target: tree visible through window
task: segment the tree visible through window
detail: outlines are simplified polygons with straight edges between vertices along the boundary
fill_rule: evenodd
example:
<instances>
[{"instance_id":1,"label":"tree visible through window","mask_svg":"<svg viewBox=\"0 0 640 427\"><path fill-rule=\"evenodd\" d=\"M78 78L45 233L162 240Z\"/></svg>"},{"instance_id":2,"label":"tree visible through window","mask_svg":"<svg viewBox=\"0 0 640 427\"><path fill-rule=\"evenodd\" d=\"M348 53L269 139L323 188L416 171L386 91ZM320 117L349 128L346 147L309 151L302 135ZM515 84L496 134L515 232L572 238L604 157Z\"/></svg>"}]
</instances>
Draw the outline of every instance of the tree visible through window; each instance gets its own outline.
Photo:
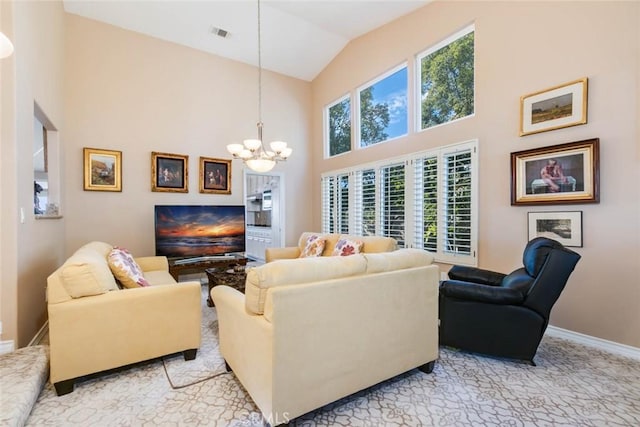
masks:
<instances>
[{"instance_id":1,"label":"tree visible through window","mask_svg":"<svg viewBox=\"0 0 640 427\"><path fill-rule=\"evenodd\" d=\"M421 111L420 117L421 129L424 129L474 114L474 32L472 27L463 31L462 36L458 35L454 36L455 40L436 50L429 50L419 57L421 79L420 83L421 91L420 95Z\"/></svg>"},{"instance_id":2,"label":"tree visible through window","mask_svg":"<svg viewBox=\"0 0 640 427\"><path fill-rule=\"evenodd\" d=\"M328 108L329 122L328 126L329 144L329 157L347 152L351 150L351 128L350 99L347 97Z\"/></svg>"},{"instance_id":3,"label":"tree visible through window","mask_svg":"<svg viewBox=\"0 0 640 427\"><path fill-rule=\"evenodd\" d=\"M359 92L360 110L360 147L368 146L407 134L407 67L405 66L363 89Z\"/></svg>"}]
</instances>

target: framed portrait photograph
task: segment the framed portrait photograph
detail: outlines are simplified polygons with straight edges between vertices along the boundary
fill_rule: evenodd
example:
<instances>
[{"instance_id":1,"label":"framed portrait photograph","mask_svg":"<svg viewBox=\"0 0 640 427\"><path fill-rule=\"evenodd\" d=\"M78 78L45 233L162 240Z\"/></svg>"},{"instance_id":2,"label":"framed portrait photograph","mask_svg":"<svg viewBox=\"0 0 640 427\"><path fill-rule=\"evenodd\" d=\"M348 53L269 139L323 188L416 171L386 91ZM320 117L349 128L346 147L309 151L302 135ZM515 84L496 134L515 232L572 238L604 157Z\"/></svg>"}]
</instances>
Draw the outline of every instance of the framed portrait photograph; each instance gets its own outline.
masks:
<instances>
[{"instance_id":1,"label":"framed portrait photograph","mask_svg":"<svg viewBox=\"0 0 640 427\"><path fill-rule=\"evenodd\" d=\"M583 247L582 232L582 211L570 211L566 212L528 212L528 240L538 237L546 237L557 241L565 246L574 247Z\"/></svg>"},{"instance_id":2,"label":"framed portrait photograph","mask_svg":"<svg viewBox=\"0 0 640 427\"><path fill-rule=\"evenodd\" d=\"M599 138L586 140L516 152L511 153L511 205L517 205L584 203L599 203Z\"/></svg>"},{"instance_id":3,"label":"framed portrait photograph","mask_svg":"<svg viewBox=\"0 0 640 427\"><path fill-rule=\"evenodd\" d=\"M219 194L231 194L231 160L219 159L214 158L200 157L199 179L200 189L200 193Z\"/></svg>"},{"instance_id":4,"label":"framed portrait photograph","mask_svg":"<svg viewBox=\"0 0 640 427\"><path fill-rule=\"evenodd\" d=\"M188 193L188 156L184 155L156 152L152 152L152 191L157 192L179 192Z\"/></svg>"},{"instance_id":5,"label":"framed portrait photograph","mask_svg":"<svg viewBox=\"0 0 640 427\"><path fill-rule=\"evenodd\" d=\"M101 191L122 192L122 151L91 148L83 147L84 161L84 191Z\"/></svg>"},{"instance_id":6,"label":"framed portrait photograph","mask_svg":"<svg viewBox=\"0 0 640 427\"><path fill-rule=\"evenodd\" d=\"M583 78L541 91L522 96L520 100L520 136L558 129L587 123L588 78Z\"/></svg>"}]
</instances>

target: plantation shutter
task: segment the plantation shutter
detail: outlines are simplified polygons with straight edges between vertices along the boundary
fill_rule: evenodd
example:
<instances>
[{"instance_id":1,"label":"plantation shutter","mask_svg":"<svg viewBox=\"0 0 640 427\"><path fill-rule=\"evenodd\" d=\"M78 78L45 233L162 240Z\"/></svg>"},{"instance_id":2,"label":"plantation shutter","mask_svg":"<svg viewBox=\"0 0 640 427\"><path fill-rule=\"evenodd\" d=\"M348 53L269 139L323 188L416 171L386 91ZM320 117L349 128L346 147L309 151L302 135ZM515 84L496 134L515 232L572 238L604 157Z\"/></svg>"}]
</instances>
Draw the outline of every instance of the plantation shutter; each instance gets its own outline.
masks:
<instances>
[{"instance_id":1,"label":"plantation shutter","mask_svg":"<svg viewBox=\"0 0 640 427\"><path fill-rule=\"evenodd\" d=\"M337 232L346 234L349 233L349 178L348 174L342 174L337 176L337 211L338 215Z\"/></svg>"},{"instance_id":2,"label":"plantation shutter","mask_svg":"<svg viewBox=\"0 0 640 427\"><path fill-rule=\"evenodd\" d=\"M324 176L321 181L322 201L322 233L331 233L335 232L335 222L334 215L336 211L336 206L334 194L336 185L335 186L336 176Z\"/></svg>"},{"instance_id":3,"label":"plantation shutter","mask_svg":"<svg viewBox=\"0 0 640 427\"><path fill-rule=\"evenodd\" d=\"M472 153L470 148L460 151L443 153L442 170L441 177L445 191L441 195L440 201L442 206L440 215L442 227L440 231L442 251L445 255L456 256L472 256L472 235L471 231L472 221Z\"/></svg>"},{"instance_id":4,"label":"plantation shutter","mask_svg":"<svg viewBox=\"0 0 640 427\"><path fill-rule=\"evenodd\" d=\"M353 234L365 236L372 236L376 234L376 178L376 173L374 169L357 170L354 175L354 229Z\"/></svg>"},{"instance_id":5,"label":"plantation shutter","mask_svg":"<svg viewBox=\"0 0 640 427\"><path fill-rule=\"evenodd\" d=\"M426 156L414 159L413 165L414 181L414 247L423 249L435 253L438 251L438 191L439 186L438 179L438 156Z\"/></svg>"},{"instance_id":6,"label":"plantation shutter","mask_svg":"<svg viewBox=\"0 0 640 427\"><path fill-rule=\"evenodd\" d=\"M397 240L399 247L405 247L405 162L393 164L394 165L385 166L380 169L380 185L381 189L380 196L380 234L383 236L391 237Z\"/></svg>"}]
</instances>

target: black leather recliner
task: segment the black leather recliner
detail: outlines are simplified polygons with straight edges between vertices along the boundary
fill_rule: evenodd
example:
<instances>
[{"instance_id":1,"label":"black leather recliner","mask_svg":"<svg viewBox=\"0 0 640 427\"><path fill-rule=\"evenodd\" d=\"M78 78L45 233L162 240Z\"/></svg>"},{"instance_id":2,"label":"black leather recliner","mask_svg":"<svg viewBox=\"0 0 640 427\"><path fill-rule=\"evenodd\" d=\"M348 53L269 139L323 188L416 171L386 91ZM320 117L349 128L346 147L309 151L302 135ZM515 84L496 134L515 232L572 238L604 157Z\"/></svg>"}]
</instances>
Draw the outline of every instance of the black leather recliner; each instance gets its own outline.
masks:
<instances>
[{"instance_id":1,"label":"black leather recliner","mask_svg":"<svg viewBox=\"0 0 640 427\"><path fill-rule=\"evenodd\" d=\"M453 266L448 274L450 279L440 282L439 309L440 325L439 332L440 344L468 351L508 358L527 360L534 364L533 359L547 326L551 310L581 256L554 240L540 237L529 241L522 256L524 266L507 275L477 268L462 266Z\"/></svg>"}]
</instances>

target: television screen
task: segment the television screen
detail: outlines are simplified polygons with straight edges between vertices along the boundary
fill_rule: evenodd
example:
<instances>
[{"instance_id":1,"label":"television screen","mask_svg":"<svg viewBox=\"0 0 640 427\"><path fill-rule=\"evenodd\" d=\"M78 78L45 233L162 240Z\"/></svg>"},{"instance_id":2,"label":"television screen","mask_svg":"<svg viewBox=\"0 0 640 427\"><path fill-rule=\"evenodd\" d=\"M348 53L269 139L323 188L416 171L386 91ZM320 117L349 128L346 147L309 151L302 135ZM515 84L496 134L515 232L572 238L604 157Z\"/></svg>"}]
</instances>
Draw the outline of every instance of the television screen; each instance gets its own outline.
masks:
<instances>
[{"instance_id":1,"label":"television screen","mask_svg":"<svg viewBox=\"0 0 640 427\"><path fill-rule=\"evenodd\" d=\"M155 245L156 255L166 256L170 258L207 256L241 252L245 252L245 207L241 205L231 205L227 206L219 205L155 205Z\"/></svg>"}]
</instances>

